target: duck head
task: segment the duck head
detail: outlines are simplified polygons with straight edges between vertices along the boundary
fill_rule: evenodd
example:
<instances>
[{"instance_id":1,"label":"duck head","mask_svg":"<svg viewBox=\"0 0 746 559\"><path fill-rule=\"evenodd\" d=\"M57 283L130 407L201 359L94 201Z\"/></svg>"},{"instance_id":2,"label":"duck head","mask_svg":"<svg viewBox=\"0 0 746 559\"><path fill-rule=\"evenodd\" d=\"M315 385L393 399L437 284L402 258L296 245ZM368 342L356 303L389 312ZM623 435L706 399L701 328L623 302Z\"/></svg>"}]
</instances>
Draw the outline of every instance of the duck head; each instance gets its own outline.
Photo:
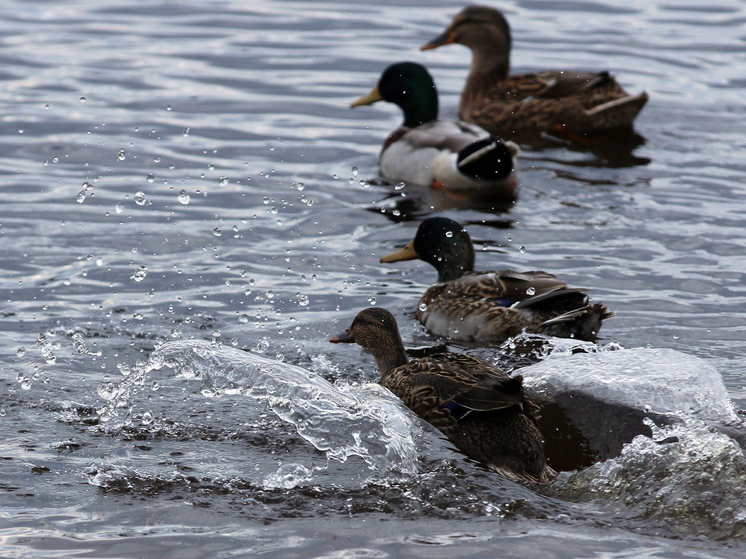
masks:
<instances>
[{"instance_id":1,"label":"duck head","mask_svg":"<svg viewBox=\"0 0 746 559\"><path fill-rule=\"evenodd\" d=\"M395 318L387 309L372 307L360 311L356 316L351 326L342 333L330 338L330 343L356 343L374 356L382 376L384 376L393 369L408 362L404 347Z\"/></svg>"},{"instance_id":2,"label":"duck head","mask_svg":"<svg viewBox=\"0 0 746 559\"><path fill-rule=\"evenodd\" d=\"M511 34L509 25L506 19L500 11L486 6L468 6L456 15L445 31L422 46L420 50L430 50L447 44L456 43L469 47L473 51L472 71L481 72L498 72L507 78L509 71L509 58L511 47Z\"/></svg>"},{"instance_id":3,"label":"duck head","mask_svg":"<svg viewBox=\"0 0 746 559\"><path fill-rule=\"evenodd\" d=\"M467 232L456 221L446 218L438 217L425 219L419 226L414 240L401 250L381 258L381 263L387 263L417 259L425 261L435 267L438 272L438 281L443 282L457 279L469 271L473 271L475 258L472 242Z\"/></svg>"},{"instance_id":4,"label":"duck head","mask_svg":"<svg viewBox=\"0 0 746 559\"><path fill-rule=\"evenodd\" d=\"M424 123L438 119L438 101L437 90L430 74L422 65L412 62L399 62L387 67L380 77L377 86L369 93L353 102L350 107L369 105L382 100L395 104L401 108L404 114L404 126L414 128Z\"/></svg>"}]
</instances>

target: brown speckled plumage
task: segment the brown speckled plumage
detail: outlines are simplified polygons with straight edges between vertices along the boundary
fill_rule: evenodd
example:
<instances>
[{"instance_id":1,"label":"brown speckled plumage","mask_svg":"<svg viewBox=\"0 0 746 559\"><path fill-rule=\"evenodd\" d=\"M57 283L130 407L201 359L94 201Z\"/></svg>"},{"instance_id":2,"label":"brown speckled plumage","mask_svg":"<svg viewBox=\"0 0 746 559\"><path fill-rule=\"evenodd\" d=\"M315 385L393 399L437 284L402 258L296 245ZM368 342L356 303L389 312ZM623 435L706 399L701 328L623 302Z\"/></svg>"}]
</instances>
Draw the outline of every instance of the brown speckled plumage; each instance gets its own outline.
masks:
<instances>
[{"instance_id":1,"label":"brown speckled plumage","mask_svg":"<svg viewBox=\"0 0 746 559\"><path fill-rule=\"evenodd\" d=\"M552 274L541 271L518 272L513 270L474 272L474 249L467 232L455 221L445 218L429 218L421 223L414 240L402 250L383 258L383 263L411 259L420 259L433 265L439 272L438 282L428 289L419 301L416 317L434 334L462 340L500 342L523 331L562 337L574 337L580 339L592 339L600 328L602 320L614 315L601 303L590 304L587 295L577 288L572 288Z\"/></svg>"},{"instance_id":2,"label":"brown speckled plumage","mask_svg":"<svg viewBox=\"0 0 746 559\"><path fill-rule=\"evenodd\" d=\"M426 44L422 49L429 49L451 43L463 44L472 50L472 65L460 100L460 118L478 125L492 133L509 138L528 132L549 130L579 133L631 127L634 119L649 99L645 92L631 97L608 72L547 71L509 76L510 64L511 36L508 22L498 10L483 6L470 6L459 12L443 33Z\"/></svg>"},{"instance_id":3,"label":"brown speckled plumage","mask_svg":"<svg viewBox=\"0 0 746 559\"><path fill-rule=\"evenodd\" d=\"M379 383L393 392L408 408L443 432L463 453L513 480L550 482L557 474L546 464L542 436L537 425L537 405L523 394L521 377L511 377L490 363L468 355L446 352L408 361L394 317L386 309L370 308L360 312L346 332L332 338L331 342L356 342L371 353L377 361L381 375Z\"/></svg>"}]
</instances>

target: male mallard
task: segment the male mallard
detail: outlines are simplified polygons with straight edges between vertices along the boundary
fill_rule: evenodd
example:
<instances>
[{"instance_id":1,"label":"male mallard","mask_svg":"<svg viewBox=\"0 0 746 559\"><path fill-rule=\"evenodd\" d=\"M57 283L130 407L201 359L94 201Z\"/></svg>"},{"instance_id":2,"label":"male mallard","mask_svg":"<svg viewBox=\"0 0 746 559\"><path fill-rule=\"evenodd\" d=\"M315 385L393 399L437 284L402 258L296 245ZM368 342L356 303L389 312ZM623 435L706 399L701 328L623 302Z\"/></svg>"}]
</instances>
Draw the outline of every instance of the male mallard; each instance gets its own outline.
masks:
<instances>
[{"instance_id":1,"label":"male mallard","mask_svg":"<svg viewBox=\"0 0 746 559\"><path fill-rule=\"evenodd\" d=\"M438 272L438 281L426 291L420 300L416 314L421 323L434 334L460 340L500 342L523 331L562 337L574 337L580 339L591 339L599 330L603 319L614 316L603 303L589 304L588 296L576 288L571 288L551 274L541 271L518 272L511 270L474 272L474 249L468 233L456 222L447 218L428 218L421 223L414 239L404 248L380 259L384 263L420 259L434 266Z\"/></svg>"},{"instance_id":2,"label":"male mallard","mask_svg":"<svg viewBox=\"0 0 746 559\"><path fill-rule=\"evenodd\" d=\"M389 389L419 416L440 430L466 455L481 462L491 469L513 480L549 482L555 478L556 472L546 464L543 441L534 413L539 407L523 394L521 376L512 378L489 362L463 354L444 352L409 361L395 319L388 310L373 307L366 309L357 314L350 328L329 340L334 343L357 343L374 356L381 374L379 384Z\"/></svg>"},{"instance_id":3,"label":"male mallard","mask_svg":"<svg viewBox=\"0 0 746 559\"><path fill-rule=\"evenodd\" d=\"M411 62L401 62L389 66L382 74L377 85L371 92L352 103L352 107L367 105L383 100L399 105L405 115L403 124L391 133L384 143L380 155L381 172L386 179L444 188L450 191L476 190L510 197L514 192L516 181L513 158L520 152L516 144L503 142L475 125L448 119L438 119L438 95L431 76L422 65Z\"/></svg>"},{"instance_id":4,"label":"male mallard","mask_svg":"<svg viewBox=\"0 0 746 559\"><path fill-rule=\"evenodd\" d=\"M634 119L648 100L646 92L631 97L608 72L586 73L571 71L547 71L509 76L511 40L509 25L502 13L495 9L483 6L468 6L459 13L443 33L422 46L422 51L452 43L459 43L470 48L473 56L470 73L460 100L460 118L476 124L492 133L510 137L522 132L549 130L581 133L631 127Z\"/></svg>"}]
</instances>

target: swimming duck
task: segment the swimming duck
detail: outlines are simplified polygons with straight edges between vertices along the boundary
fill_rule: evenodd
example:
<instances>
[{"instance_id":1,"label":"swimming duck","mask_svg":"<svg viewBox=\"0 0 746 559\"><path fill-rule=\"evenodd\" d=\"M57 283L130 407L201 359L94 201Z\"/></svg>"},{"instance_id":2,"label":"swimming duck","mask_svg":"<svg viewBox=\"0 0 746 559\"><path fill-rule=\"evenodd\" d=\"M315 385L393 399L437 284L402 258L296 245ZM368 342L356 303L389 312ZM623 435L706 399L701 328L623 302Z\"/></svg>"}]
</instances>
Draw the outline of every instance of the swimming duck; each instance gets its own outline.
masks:
<instances>
[{"instance_id":1,"label":"swimming duck","mask_svg":"<svg viewBox=\"0 0 746 559\"><path fill-rule=\"evenodd\" d=\"M354 101L351 106L369 105L382 100L397 104L404 113L404 123L385 139L380 155L381 174L390 181L428 185L453 191L476 191L511 197L517 184L513 158L519 154L518 146L511 142L503 142L477 126L465 122L447 119L438 119L438 95L431 76L422 65L411 62L401 62L389 66L381 75L377 85L370 93Z\"/></svg>"},{"instance_id":2,"label":"swimming duck","mask_svg":"<svg viewBox=\"0 0 746 559\"><path fill-rule=\"evenodd\" d=\"M631 127L634 119L649 99L646 92L631 97L608 72L590 73L571 71L547 71L509 76L510 64L511 34L509 24L501 12L487 6L468 6L458 13L445 31L422 46L422 50L433 49L446 44L457 43L467 46L472 50L471 70L460 100L460 118L478 125L490 132L510 138L520 133L546 130L573 133L581 133Z\"/></svg>"},{"instance_id":3,"label":"swimming duck","mask_svg":"<svg viewBox=\"0 0 746 559\"><path fill-rule=\"evenodd\" d=\"M586 340L593 338L601 327L601 321L614 315L603 303L590 304L588 296L579 289L570 287L553 275L542 271L519 272L512 270L474 272L474 249L468 233L454 220L442 218L427 218L420 225L413 241L404 248L380 259L384 263L420 259L434 266L438 272L438 281L426 291L420 300L416 312L417 319L432 333L460 340L499 342L525 331L561 337L573 337Z\"/></svg>"},{"instance_id":4,"label":"swimming duck","mask_svg":"<svg viewBox=\"0 0 746 559\"><path fill-rule=\"evenodd\" d=\"M382 308L372 307L359 312L348 330L330 339L331 343L357 343L374 356L381 374L379 383L399 397L408 408L443 432L461 452L512 480L548 482L556 478L556 472L546 464L542 436L537 424L536 412L539 406L523 394L522 377L511 377L487 361L464 354L446 352L409 360L406 354L396 321L390 312Z\"/></svg>"}]
</instances>

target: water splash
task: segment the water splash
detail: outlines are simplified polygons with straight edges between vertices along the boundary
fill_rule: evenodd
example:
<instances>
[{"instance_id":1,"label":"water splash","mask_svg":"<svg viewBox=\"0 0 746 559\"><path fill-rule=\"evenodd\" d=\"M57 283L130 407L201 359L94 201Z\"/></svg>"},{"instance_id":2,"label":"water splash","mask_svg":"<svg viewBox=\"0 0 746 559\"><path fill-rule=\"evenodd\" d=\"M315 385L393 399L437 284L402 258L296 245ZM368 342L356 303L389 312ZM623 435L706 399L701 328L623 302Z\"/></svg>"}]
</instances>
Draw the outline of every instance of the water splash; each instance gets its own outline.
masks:
<instances>
[{"instance_id":1,"label":"water splash","mask_svg":"<svg viewBox=\"0 0 746 559\"><path fill-rule=\"evenodd\" d=\"M201 379L201 393L207 397L219 397L223 395L244 395L266 403L277 416L294 426L300 436L325 453L328 458L343 462L353 455L362 458L377 475L384 475L394 471L408 475L417 472L417 440L421 435L420 424L389 391L376 384L354 387L341 383L334 385L300 367L268 359L252 353L197 340L167 342L151 354L147 362L140 362L121 382L100 385L98 394L108 402L99 412L102 421L109 421L124 411L128 416L132 411L130 399L145 382L149 373L167 366L188 379ZM279 472L276 482L282 485L286 473Z\"/></svg>"},{"instance_id":2,"label":"water splash","mask_svg":"<svg viewBox=\"0 0 746 559\"><path fill-rule=\"evenodd\" d=\"M607 502L616 507L625 507L617 513L626 516L663 521L675 532L687 534L698 533L717 538L745 537L746 533L746 460L742 450L736 442L724 434L714 432L704 421L688 418L677 424L659 428L650 420L646 420L653 433L652 437L640 435L624 448L620 456L592 466L569 477L564 485L556 488L559 497Z\"/></svg>"}]
</instances>

